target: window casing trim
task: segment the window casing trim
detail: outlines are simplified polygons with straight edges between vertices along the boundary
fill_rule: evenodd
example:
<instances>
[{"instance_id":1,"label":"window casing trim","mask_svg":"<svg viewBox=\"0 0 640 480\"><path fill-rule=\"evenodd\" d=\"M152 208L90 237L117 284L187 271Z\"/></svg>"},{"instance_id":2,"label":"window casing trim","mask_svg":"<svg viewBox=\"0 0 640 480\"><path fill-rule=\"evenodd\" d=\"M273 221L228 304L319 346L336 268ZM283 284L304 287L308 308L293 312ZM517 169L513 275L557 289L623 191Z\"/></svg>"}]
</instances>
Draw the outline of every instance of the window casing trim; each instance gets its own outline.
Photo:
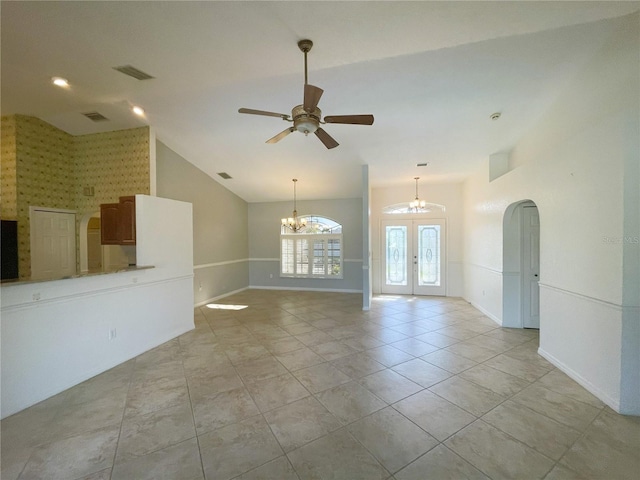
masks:
<instances>
[{"instance_id":1,"label":"window casing trim","mask_svg":"<svg viewBox=\"0 0 640 480\"><path fill-rule=\"evenodd\" d=\"M344 279L343 237L342 233L336 234L309 234L293 233L289 234L281 233L280 238L280 278ZM329 246L336 241L339 246L339 255L331 255ZM284 251L285 242L290 242L291 248L289 254ZM306 241L306 256L304 250L300 252L302 241ZM322 255L316 255L319 245L322 245ZM337 269L338 273L329 273ZM287 261L289 256L291 260Z\"/></svg>"}]
</instances>

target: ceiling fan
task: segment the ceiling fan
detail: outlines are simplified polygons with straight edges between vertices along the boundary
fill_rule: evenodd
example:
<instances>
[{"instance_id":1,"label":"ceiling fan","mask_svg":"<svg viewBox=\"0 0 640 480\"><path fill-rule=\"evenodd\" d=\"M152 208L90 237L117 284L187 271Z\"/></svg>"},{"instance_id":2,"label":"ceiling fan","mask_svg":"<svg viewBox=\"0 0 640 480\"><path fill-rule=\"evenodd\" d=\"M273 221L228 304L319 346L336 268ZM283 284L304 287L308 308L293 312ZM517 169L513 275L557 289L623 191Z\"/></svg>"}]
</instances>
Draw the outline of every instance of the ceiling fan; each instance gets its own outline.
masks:
<instances>
[{"instance_id":1,"label":"ceiling fan","mask_svg":"<svg viewBox=\"0 0 640 480\"><path fill-rule=\"evenodd\" d=\"M270 144L277 143L285 137L296 130L307 135L313 132L328 149L334 148L340 145L319 125L330 123L341 124L372 125L374 121L373 115L349 115L327 116L322 119L322 112L317 106L323 93L322 89L308 83L307 64L307 55L314 44L311 40L306 39L298 41L298 46L304 54L304 71L305 79L303 104L293 107L290 115L266 111L243 108L238 109L238 113L277 117L294 124L265 142Z\"/></svg>"}]
</instances>

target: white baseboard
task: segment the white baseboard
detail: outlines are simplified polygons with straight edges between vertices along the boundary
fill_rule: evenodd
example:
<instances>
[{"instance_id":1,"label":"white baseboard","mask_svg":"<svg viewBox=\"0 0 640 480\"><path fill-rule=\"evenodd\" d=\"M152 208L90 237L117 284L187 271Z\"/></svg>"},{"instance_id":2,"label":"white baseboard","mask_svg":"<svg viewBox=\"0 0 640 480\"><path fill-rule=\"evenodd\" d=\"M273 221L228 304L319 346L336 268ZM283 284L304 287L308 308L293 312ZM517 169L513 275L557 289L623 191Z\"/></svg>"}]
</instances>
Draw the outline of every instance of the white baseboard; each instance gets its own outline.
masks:
<instances>
[{"instance_id":1,"label":"white baseboard","mask_svg":"<svg viewBox=\"0 0 640 480\"><path fill-rule=\"evenodd\" d=\"M502 320L497 317L479 305L472 301L467 300L466 298L462 297L465 300L482 313L489 318L495 322L498 326L502 326Z\"/></svg>"},{"instance_id":2,"label":"white baseboard","mask_svg":"<svg viewBox=\"0 0 640 480\"><path fill-rule=\"evenodd\" d=\"M214 302L221 299L244 291L249 289L264 290L296 291L312 291L334 293L362 293L362 290L342 289L305 288L293 287L282 287L260 286L250 286L239 289L199 302L194 305L194 308L206 305L206 304Z\"/></svg>"},{"instance_id":3,"label":"white baseboard","mask_svg":"<svg viewBox=\"0 0 640 480\"><path fill-rule=\"evenodd\" d=\"M199 302L194 305L194 308L199 307L226 297L239 293L253 287L243 287L243 288L228 292L218 296L210 298L206 300Z\"/></svg>"},{"instance_id":4,"label":"white baseboard","mask_svg":"<svg viewBox=\"0 0 640 480\"><path fill-rule=\"evenodd\" d=\"M293 291L307 291L320 292L343 293L362 293L362 290L350 289L341 289L319 288L291 287L269 286L257 286L251 285L247 288L252 289L270 290Z\"/></svg>"},{"instance_id":5,"label":"white baseboard","mask_svg":"<svg viewBox=\"0 0 640 480\"><path fill-rule=\"evenodd\" d=\"M541 348L538 348L538 354L540 355L588 391L605 403L615 411L620 413L620 401L613 398L607 393L601 390L565 364Z\"/></svg>"}]
</instances>

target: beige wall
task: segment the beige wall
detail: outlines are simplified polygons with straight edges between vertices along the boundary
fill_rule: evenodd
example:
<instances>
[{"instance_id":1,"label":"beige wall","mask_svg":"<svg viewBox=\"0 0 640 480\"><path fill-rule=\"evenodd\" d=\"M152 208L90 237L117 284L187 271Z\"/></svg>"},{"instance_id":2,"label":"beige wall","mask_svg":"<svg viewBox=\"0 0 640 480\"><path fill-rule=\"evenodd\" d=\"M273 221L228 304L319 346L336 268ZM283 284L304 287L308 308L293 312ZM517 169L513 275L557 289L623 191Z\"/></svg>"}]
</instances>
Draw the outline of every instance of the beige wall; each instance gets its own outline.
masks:
<instances>
[{"instance_id":1,"label":"beige wall","mask_svg":"<svg viewBox=\"0 0 640 480\"><path fill-rule=\"evenodd\" d=\"M248 206L246 202L159 141L156 144L157 196L189 202L193 204L194 280L194 303L198 304L248 286Z\"/></svg>"},{"instance_id":2,"label":"beige wall","mask_svg":"<svg viewBox=\"0 0 640 480\"><path fill-rule=\"evenodd\" d=\"M2 116L2 148L1 152L2 178L2 219L18 219L19 266L21 278L28 278L30 274L29 206L76 210L78 223L83 214L98 211L100 203L116 201L120 195L150 194L149 127L74 137L37 118L22 115ZM83 196L84 186L94 186L95 196Z\"/></svg>"}]
</instances>

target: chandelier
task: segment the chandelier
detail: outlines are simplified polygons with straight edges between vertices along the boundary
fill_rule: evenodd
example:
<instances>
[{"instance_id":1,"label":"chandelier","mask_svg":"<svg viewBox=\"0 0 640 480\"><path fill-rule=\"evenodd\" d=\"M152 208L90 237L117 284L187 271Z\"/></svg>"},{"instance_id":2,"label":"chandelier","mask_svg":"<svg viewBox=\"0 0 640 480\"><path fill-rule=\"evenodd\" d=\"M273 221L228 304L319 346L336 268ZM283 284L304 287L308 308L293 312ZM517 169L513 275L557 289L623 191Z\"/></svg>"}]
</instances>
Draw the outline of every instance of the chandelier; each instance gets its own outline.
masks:
<instances>
[{"instance_id":1,"label":"chandelier","mask_svg":"<svg viewBox=\"0 0 640 480\"><path fill-rule=\"evenodd\" d=\"M419 199L418 192L418 181L420 177L414 177L416 184L416 186L415 199L409 203L409 209L414 212L419 212L425 210L426 205L426 201L422 200Z\"/></svg>"},{"instance_id":2,"label":"chandelier","mask_svg":"<svg viewBox=\"0 0 640 480\"><path fill-rule=\"evenodd\" d=\"M299 219L297 216L296 203L296 184L298 180L294 178L292 180L294 183L294 207L292 217L285 218L281 218L282 226L287 228L294 232L297 232L306 226L307 222L306 218Z\"/></svg>"}]
</instances>

